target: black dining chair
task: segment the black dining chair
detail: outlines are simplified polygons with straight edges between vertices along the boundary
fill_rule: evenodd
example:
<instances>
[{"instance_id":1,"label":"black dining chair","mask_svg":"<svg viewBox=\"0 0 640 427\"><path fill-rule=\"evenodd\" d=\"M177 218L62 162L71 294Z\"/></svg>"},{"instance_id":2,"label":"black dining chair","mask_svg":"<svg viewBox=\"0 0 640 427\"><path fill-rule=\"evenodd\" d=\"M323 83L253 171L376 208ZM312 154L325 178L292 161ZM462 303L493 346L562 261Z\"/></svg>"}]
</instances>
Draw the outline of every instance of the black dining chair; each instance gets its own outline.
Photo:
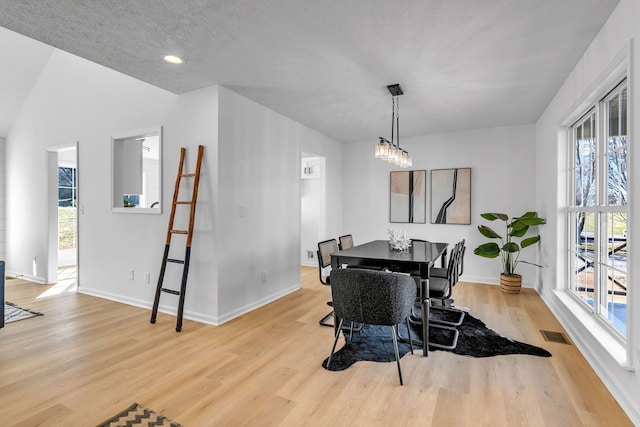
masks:
<instances>
[{"instance_id":1,"label":"black dining chair","mask_svg":"<svg viewBox=\"0 0 640 427\"><path fill-rule=\"evenodd\" d=\"M460 257L458 261L458 273L457 271L458 278L463 275L464 267L464 255L466 250L465 241L463 238L462 242L457 243L462 245L461 253ZM434 267L430 269L430 276L446 278L448 275L448 267L437 268L439 267Z\"/></svg>"},{"instance_id":2,"label":"black dining chair","mask_svg":"<svg viewBox=\"0 0 640 427\"><path fill-rule=\"evenodd\" d=\"M335 314L339 321L332 349L326 367L330 366L344 321L356 322L371 325L389 326L391 330L400 384L403 385L402 375L397 341L396 328L402 321L407 323L411 353L413 354L413 349L408 316L416 298L416 289L414 280L409 275L363 269L351 268L349 269L336 269L331 272L331 280L332 298Z\"/></svg>"},{"instance_id":3,"label":"black dining chair","mask_svg":"<svg viewBox=\"0 0 640 427\"><path fill-rule=\"evenodd\" d=\"M322 284L327 286L331 285L330 281L331 279L330 274L323 278L323 269L329 267L331 264L331 254L338 251L338 244L336 239L329 239L318 243L317 257L318 261L318 265L319 279ZM334 316L334 311L332 310L319 321L320 325L330 327L334 327L334 324L328 321ZM331 306L331 302L326 303Z\"/></svg>"},{"instance_id":4,"label":"black dining chair","mask_svg":"<svg viewBox=\"0 0 640 427\"><path fill-rule=\"evenodd\" d=\"M341 236L338 238L338 242L339 250L343 250L351 248L354 246L353 242L353 238L351 234Z\"/></svg>"},{"instance_id":5,"label":"black dining chair","mask_svg":"<svg viewBox=\"0 0 640 427\"><path fill-rule=\"evenodd\" d=\"M339 236L338 241L339 250L345 250L354 247L353 236L350 234ZM357 268L375 270L382 270L383 268L376 266L366 266L354 264L355 265L343 265L343 267L350 268Z\"/></svg>"},{"instance_id":6,"label":"black dining chair","mask_svg":"<svg viewBox=\"0 0 640 427\"><path fill-rule=\"evenodd\" d=\"M457 326L461 325L465 315L465 311L454 308L451 304L453 300L451 298L454 286L458 283L461 261L465 251L464 240L455 245L450 255L448 264L446 277L431 276L431 271L430 269L429 286L430 311L434 314L430 318L430 322L438 323L450 326Z\"/></svg>"}]
</instances>

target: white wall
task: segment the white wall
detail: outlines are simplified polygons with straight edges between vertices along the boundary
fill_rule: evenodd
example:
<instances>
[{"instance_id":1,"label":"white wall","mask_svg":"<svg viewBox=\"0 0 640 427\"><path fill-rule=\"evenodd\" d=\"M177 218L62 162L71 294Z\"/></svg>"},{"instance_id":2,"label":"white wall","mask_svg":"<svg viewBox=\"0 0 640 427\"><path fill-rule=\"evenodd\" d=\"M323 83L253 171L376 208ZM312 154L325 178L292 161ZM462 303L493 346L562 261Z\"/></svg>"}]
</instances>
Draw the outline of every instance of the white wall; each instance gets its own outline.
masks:
<instances>
[{"instance_id":1,"label":"white wall","mask_svg":"<svg viewBox=\"0 0 640 427\"><path fill-rule=\"evenodd\" d=\"M207 145L205 164L215 171L217 160L217 89L213 88L178 96L61 51L55 50L7 137L7 157L8 197L19 201L8 213L7 223L11 225L7 238L8 255L7 268L10 273L41 282L50 281L43 275L46 270L46 181L45 174L46 148L79 141L79 204L84 211L79 218L80 291L146 307L151 305L163 250L180 145L188 145L190 159L193 165L195 149L199 143ZM110 139L112 134L160 125L165 125L163 182L164 200L163 215L115 214L110 211ZM185 314L213 322L217 319L217 289L209 283L215 282L215 262L210 261L216 252L195 237ZM217 183L217 175L204 171L211 181L201 183L199 210L211 205L211 187ZM211 236L206 227L213 228L206 214L196 220L197 236ZM39 263L36 276L31 274L32 255L36 255ZM175 307L176 301L169 296L163 299L164 309ZM151 284L143 284L144 272L151 272ZM134 281L127 279L130 268L136 272Z\"/></svg>"},{"instance_id":2,"label":"white wall","mask_svg":"<svg viewBox=\"0 0 640 427\"><path fill-rule=\"evenodd\" d=\"M300 214L300 153L302 144L329 158L333 195L327 199L333 211L328 218L335 233L340 225L341 146L336 142L291 120L224 88L211 87L178 96L61 51L55 50L7 137L7 157L8 197L19 201L7 216L9 226L7 271L44 284L50 279L46 275L46 148L79 142L79 204L84 212L79 219L80 291L86 293L145 307L151 306L163 251L180 147L187 146L187 170L194 170L198 144L205 145L184 317L215 324L223 322L299 288ZM163 125L163 215L112 213L110 207L110 139L112 134ZM168 266L164 284L180 285L180 273ZM184 244L174 236L170 257L181 258L184 254ZM177 298L162 296L161 311L175 312ZM187 211L178 211L175 224L188 221ZM181 200L193 187L185 183L181 189ZM39 262L36 275L31 270L33 254ZM144 284L144 272L151 272L151 284ZM134 280L129 280L129 270L135 270Z\"/></svg>"},{"instance_id":3,"label":"white wall","mask_svg":"<svg viewBox=\"0 0 640 427\"><path fill-rule=\"evenodd\" d=\"M6 202L5 197L6 193L5 178L6 173L5 156L5 139L0 137L0 260L5 260L5 230Z\"/></svg>"},{"instance_id":4,"label":"white wall","mask_svg":"<svg viewBox=\"0 0 640 427\"><path fill-rule=\"evenodd\" d=\"M225 243L220 248L219 292L220 296L220 311L227 319L300 288L300 156L302 143L321 146L336 144L324 136L260 105L224 88L220 88L219 135L220 166L219 171L219 207L220 241Z\"/></svg>"},{"instance_id":5,"label":"white wall","mask_svg":"<svg viewBox=\"0 0 640 427\"><path fill-rule=\"evenodd\" d=\"M344 231L353 234L355 243L388 238L387 229L406 229L409 236L434 241L444 241L452 244L466 238L466 250L464 280L488 283L498 283L501 270L499 259L486 259L473 255L473 248L485 241L476 228L482 220L479 215L484 212L502 212L514 216L535 209L535 129L533 125L528 126L506 127L402 138L401 146L409 151L413 159L413 170L427 170L427 224L402 224L389 222L389 209L390 171L401 169L373 157L375 141L346 145L344 151ZM430 169L471 167L471 225L430 224ZM533 286L537 273L536 268L521 264L517 267L525 286ZM536 261L536 249L524 253L521 258ZM496 231L501 231L502 222L495 222Z\"/></svg>"},{"instance_id":6,"label":"white wall","mask_svg":"<svg viewBox=\"0 0 640 427\"><path fill-rule=\"evenodd\" d=\"M544 243L541 260L549 267L541 272L542 296L617 400L636 425L640 425L640 379L637 371L640 366L640 331L637 320L640 316L640 295L632 286L628 296L628 304L636 314L629 320L629 352L625 353L624 348L609 336L592 317L579 307L562 291L566 287L565 254L566 249L564 216L566 179L566 127L595 95L604 95L601 83L613 74L613 69L625 55L630 65L630 169L629 192L630 196L629 241L629 283L633 283L639 271L636 266L640 265L640 253L633 244L640 239L640 187L636 185L640 160L640 150L638 150L636 125L640 122L640 92L636 83L640 78L636 57L640 54L637 40L640 35L640 3L636 0L621 0L619 4L537 123L536 127L537 189L537 207L549 220L543 231Z\"/></svg>"},{"instance_id":7,"label":"white wall","mask_svg":"<svg viewBox=\"0 0 640 427\"><path fill-rule=\"evenodd\" d=\"M7 137L7 197L20 202L7 212L7 222L11 225L7 234L7 270L41 282L48 282L45 251L46 221L46 147L72 144L79 140L79 160L80 204L84 206L84 215L79 216L80 246L83 252L86 270L81 269L80 274L89 280L85 286L109 289L116 295L120 289L126 294L141 297L146 291L122 280L126 277L124 269L135 265L119 266L119 262L129 260L141 253L145 256L153 252L148 246L155 242L145 236L155 234L161 223L162 217L112 215L109 209L110 177L110 136L116 132L161 124L176 97L172 94L61 51L54 51ZM33 276L31 265L34 254L38 261L37 273ZM91 269L98 266L98 271L93 275Z\"/></svg>"}]
</instances>

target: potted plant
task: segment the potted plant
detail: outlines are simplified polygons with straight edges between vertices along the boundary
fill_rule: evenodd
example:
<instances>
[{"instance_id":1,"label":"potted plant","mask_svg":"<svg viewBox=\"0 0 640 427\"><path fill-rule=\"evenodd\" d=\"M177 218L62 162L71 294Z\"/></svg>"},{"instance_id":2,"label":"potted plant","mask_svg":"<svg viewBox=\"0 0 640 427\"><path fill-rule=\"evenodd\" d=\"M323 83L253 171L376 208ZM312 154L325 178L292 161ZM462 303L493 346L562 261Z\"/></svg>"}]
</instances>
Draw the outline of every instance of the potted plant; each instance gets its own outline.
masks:
<instances>
[{"instance_id":1,"label":"potted plant","mask_svg":"<svg viewBox=\"0 0 640 427\"><path fill-rule=\"evenodd\" d=\"M495 242L485 243L474 249L474 254L488 258L495 258L500 255L502 259L503 270L500 276L501 290L510 293L520 293L522 277L514 272L520 262L540 267L540 265L519 259L521 250L536 243L541 239L539 235L525 237L530 227L545 224L546 220L538 216L536 212L527 212L519 217L511 218L507 214L497 213L484 213L480 216L488 221L500 220L504 222L506 227L505 238L486 225L479 225L478 230L484 236L490 239L501 239L501 247ZM518 244L517 239L521 239Z\"/></svg>"}]
</instances>

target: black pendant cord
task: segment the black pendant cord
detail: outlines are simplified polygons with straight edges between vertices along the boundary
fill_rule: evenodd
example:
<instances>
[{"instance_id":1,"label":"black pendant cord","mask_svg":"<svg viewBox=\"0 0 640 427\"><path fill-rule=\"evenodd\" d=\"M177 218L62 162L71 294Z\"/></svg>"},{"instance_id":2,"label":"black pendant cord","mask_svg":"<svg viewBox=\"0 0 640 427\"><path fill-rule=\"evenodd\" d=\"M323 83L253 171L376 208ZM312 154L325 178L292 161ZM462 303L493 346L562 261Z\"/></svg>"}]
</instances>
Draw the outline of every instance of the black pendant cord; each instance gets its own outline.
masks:
<instances>
[{"instance_id":1,"label":"black pendant cord","mask_svg":"<svg viewBox=\"0 0 640 427\"><path fill-rule=\"evenodd\" d=\"M391 144L393 147L394 143L395 117L395 98L396 97L392 96L392 127Z\"/></svg>"},{"instance_id":2,"label":"black pendant cord","mask_svg":"<svg viewBox=\"0 0 640 427\"><path fill-rule=\"evenodd\" d=\"M400 148L400 144L399 139L400 141L399 134L399 101L398 96L395 96L396 111L395 112L397 125L396 123L396 130L397 136L396 134L397 140L397 146L399 150Z\"/></svg>"}]
</instances>

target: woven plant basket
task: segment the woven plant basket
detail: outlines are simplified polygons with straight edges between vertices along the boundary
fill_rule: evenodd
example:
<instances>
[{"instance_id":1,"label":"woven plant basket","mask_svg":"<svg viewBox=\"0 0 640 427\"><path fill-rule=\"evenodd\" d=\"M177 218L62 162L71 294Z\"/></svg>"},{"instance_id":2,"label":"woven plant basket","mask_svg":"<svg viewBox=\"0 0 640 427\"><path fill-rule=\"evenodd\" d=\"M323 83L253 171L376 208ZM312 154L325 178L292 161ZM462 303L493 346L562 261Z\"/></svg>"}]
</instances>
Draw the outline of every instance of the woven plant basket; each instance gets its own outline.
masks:
<instances>
[{"instance_id":1,"label":"woven plant basket","mask_svg":"<svg viewBox=\"0 0 640 427\"><path fill-rule=\"evenodd\" d=\"M504 274L500 274L500 280L501 290L506 293L511 293L515 294L520 293L521 287L522 279L521 275L517 274L508 275Z\"/></svg>"}]
</instances>

